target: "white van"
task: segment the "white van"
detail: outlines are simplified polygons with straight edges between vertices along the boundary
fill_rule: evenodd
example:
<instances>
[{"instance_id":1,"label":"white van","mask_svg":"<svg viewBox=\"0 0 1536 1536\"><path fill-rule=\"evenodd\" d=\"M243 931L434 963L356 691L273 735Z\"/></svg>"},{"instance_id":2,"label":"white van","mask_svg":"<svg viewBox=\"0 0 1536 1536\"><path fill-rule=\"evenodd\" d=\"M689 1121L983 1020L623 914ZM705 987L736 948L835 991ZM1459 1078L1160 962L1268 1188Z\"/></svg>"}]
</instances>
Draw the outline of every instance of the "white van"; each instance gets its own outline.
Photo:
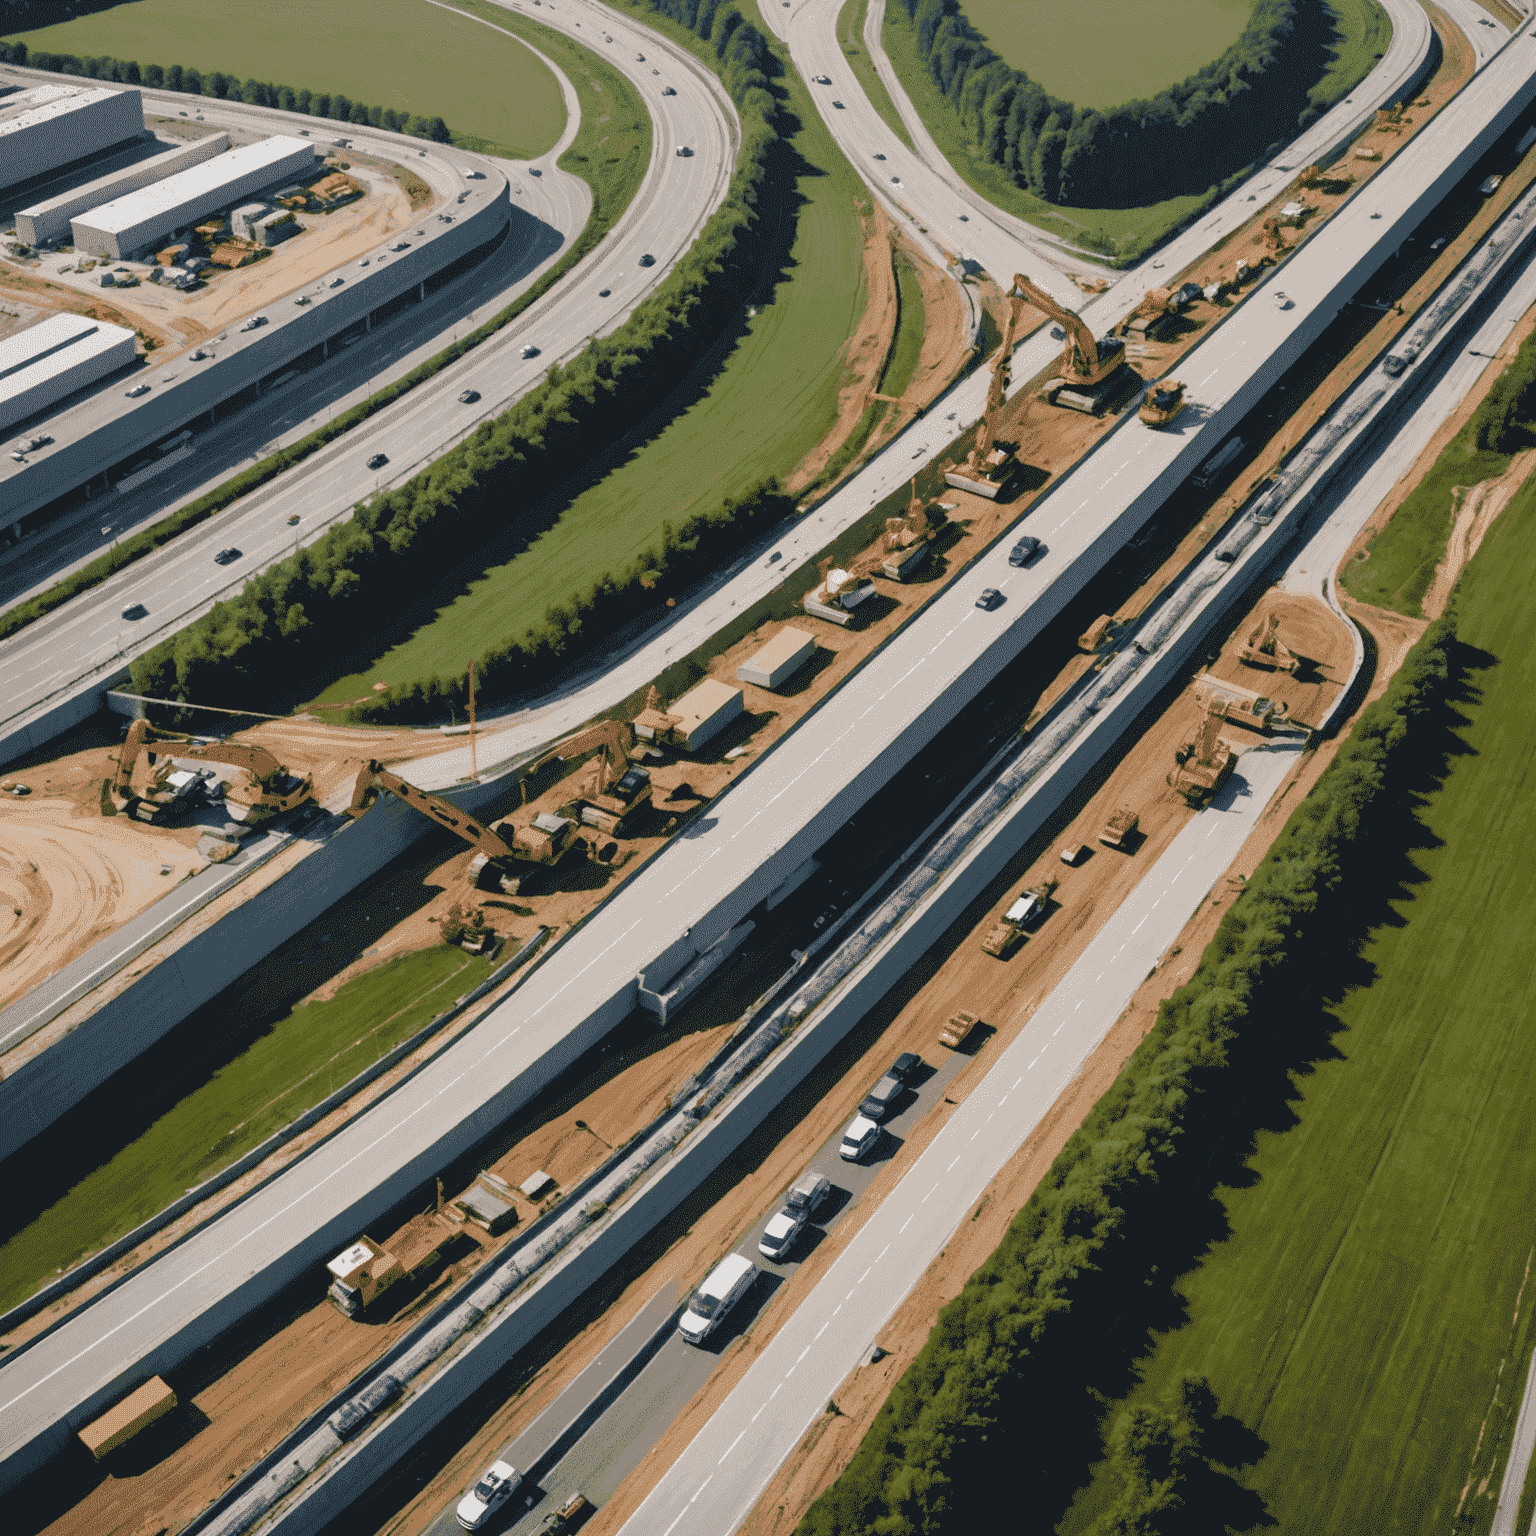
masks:
<instances>
[{"instance_id":1,"label":"white van","mask_svg":"<svg viewBox=\"0 0 1536 1536\"><path fill-rule=\"evenodd\" d=\"M839 1150L841 1158L850 1161L859 1161L874 1147L880 1136L880 1124L860 1113L847 1127Z\"/></svg>"},{"instance_id":2,"label":"white van","mask_svg":"<svg viewBox=\"0 0 1536 1536\"><path fill-rule=\"evenodd\" d=\"M696 1290L678 1324L678 1330L685 1340L694 1344L701 1344L752 1285L758 1272L756 1264L742 1254L731 1254L725 1258Z\"/></svg>"}]
</instances>

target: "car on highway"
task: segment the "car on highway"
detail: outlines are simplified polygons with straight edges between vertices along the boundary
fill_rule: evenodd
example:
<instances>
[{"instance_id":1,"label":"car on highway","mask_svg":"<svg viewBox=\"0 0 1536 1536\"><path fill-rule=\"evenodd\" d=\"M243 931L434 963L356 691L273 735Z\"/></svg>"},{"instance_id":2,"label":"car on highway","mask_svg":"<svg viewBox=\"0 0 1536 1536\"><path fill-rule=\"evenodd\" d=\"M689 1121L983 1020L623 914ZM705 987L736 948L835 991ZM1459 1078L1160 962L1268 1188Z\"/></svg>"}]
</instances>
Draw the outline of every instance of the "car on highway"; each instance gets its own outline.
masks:
<instances>
[{"instance_id":1,"label":"car on highway","mask_svg":"<svg viewBox=\"0 0 1536 1536\"><path fill-rule=\"evenodd\" d=\"M1431 242L1430 247L1431 251L1441 249L1447 242L1446 237L1440 236Z\"/></svg>"},{"instance_id":2,"label":"car on highway","mask_svg":"<svg viewBox=\"0 0 1536 1536\"><path fill-rule=\"evenodd\" d=\"M847 1161L859 1161L871 1151L880 1138L880 1125L861 1113L853 1118L845 1130L839 1149L840 1158Z\"/></svg>"},{"instance_id":3,"label":"car on highway","mask_svg":"<svg viewBox=\"0 0 1536 1536\"><path fill-rule=\"evenodd\" d=\"M825 85L831 84L830 77L824 74L813 77L815 83Z\"/></svg>"},{"instance_id":4,"label":"car on highway","mask_svg":"<svg viewBox=\"0 0 1536 1536\"><path fill-rule=\"evenodd\" d=\"M793 1210L786 1206L778 1211L767 1223L759 1243L759 1251L770 1261L783 1262L799 1238L806 1224L807 1218L804 1212Z\"/></svg>"},{"instance_id":5,"label":"car on highway","mask_svg":"<svg viewBox=\"0 0 1536 1536\"><path fill-rule=\"evenodd\" d=\"M542 170L537 167L529 167L529 174L534 177L538 178L542 178Z\"/></svg>"},{"instance_id":6,"label":"car on highway","mask_svg":"<svg viewBox=\"0 0 1536 1536\"><path fill-rule=\"evenodd\" d=\"M834 100L832 103L833 109L844 110L844 104L839 100Z\"/></svg>"},{"instance_id":7,"label":"car on highway","mask_svg":"<svg viewBox=\"0 0 1536 1536\"><path fill-rule=\"evenodd\" d=\"M497 1459L484 1473L470 1492L463 1497L455 1509L455 1517L459 1525L466 1530L479 1530L485 1526L493 1514L503 1507L523 1481L521 1473L509 1463Z\"/></svg>"},{"instance_id":8,"label":"car on highway","mask_svg":"<svg viewBox=\"0 0 1536 1536\"><path fill-rule=\"evenodd\" d=\"M757 1266L742 1254L731 1254L721 1261L702 1284L696 1289L678 1323L678 1331L687 1342L701 1345L752 1285L758 1274Z\"/></svg>"},{"instance_id":9,"label":"car on highway","mask_svg":"<svg viewBox=\"0 0 1536 1536\"><path fill-rule=\"evenodd\" d=\"M388 463L388 456L382 453L377 453L368 458L366 467L372 470L376 470L382 467Z\"/></svg>"},{"instance_id":10,"label":"car on highway","mask_svg":"<svg viewBox=\"0 0 1536 1536\"><path fill-rule=\"evenodd\" d=\"M599 291L599 298L605 298L611 296L611 288L605 288Z\"/></svg>"},{"instance_id":11,"label":"car on highway","mask_svg":"<svg viewBox=\"0 0 1536 1536\"><path fill-rule=\"evenodd\" d=\"M301 520L300 515L296 513L290 515L287 520L288 526L293 526L299 524Z\"/></svg>"},{"instance_id":12,"label":"car on highway","mask_svg":"<svg viewBox=\"0 0 1536 1536\"><path fill-rule=\"evenodd\" d=\"M668 86L663 88L662 94L665 96L675 96L677 91L672 87Z\"/></svg>"},{"instance_id":13,"label":"car on highway","mask_svg":"<svg viewBox=\"0 0 1536 1536\"><path fill-rule=\"evenodd\" d=\"M787 1192L784 1199L784 1208L801 1212L808 1218L812 1217L830 1195L832 1190L831 1181L825 1176L812 1171L803 1175Z\"/></svg>"},{"instance_id":14,"label":"car on highway","mask_svg":"<svg viewBox=\"0 0 1536 1536\"><path fill-rule=\"evenodd\" d=\"M527 344L521 350L521 356L525 359L531 358L540 355L540 348L532 344Z\"/></svg>"},{"instance_id":15,"label":"car on highway","mask_svg":"<svg viewBox=\"0 0 1536 1536\"><path fill-rule=\"evenodd\" d=\"M267 316L258 314L250 317L240 328L242 332L252 331L267 324Z\"/></svg>"},{"instance_id":16,"label":"car on highway","mask_svg":"<svg viewBox=\"0 0 1536 1536\"><path fill-rule=\"evenodd\" d=\"M124 608L121 612L121 617L126 620L134 621L147 617L148 611L145 605L136 602Z\"/></svg>"},{"instance_id":17,"label":"car on highway","mask_svg":"<svg viewBox=\"0 0 1536 1536\"><path fill-rule=\"evenodd\" d=\"M655 265L655 257L650 253L644 253L639 261L639 266L647 268Z\"/></svg>"},{"instance_id":18,"label":"car on highway","mask_svg":"<svg viewBox=\"0 0 1536 1536\"><path fill-rule=\"evenodd\" d=\"M231 564L242 557L243 552L237 547L231 546L220 550L215 556L215 563L224 566Z\"/></svg>"},{"instance_id":19,"label":"car on highway","mask_svg":"<svg viewBox=\"0 0 1536 1536\"><path fill-rule=\"evenodd\" d=\"M398 252L410 249L410 243L406 241L399 241L390 247L392 252Z\"/></svg>"},{"instance_id":20,"label":"car on highway","mask_svg":"<svg viewBox=\"0 0 1536 1536\"><path fill-rule=\"evenodd\" d=\"M1039 552L1042 547L1040 539L1032 536L1024 536L1018 540L1009 553L1009 562L1011 566L1020 567L1027 565Z\"/></svg>"},{"instance_id":21,"label":"car on highway","mask_svg":"<svg viewBox=\"0 0 1536 1536\"><path fill-rule=\"evenodd\" d=\"M124 392L126 398L135 398L140 397L146 394L150 391L150 385L146 383L142 383Z\"/></svg>"},{"instance_id":22,"label":"car on highway","mask_svg":"<svg viewBox=\"0 0 1536 1536\"><path fill-rule=\"evenodd\" d=\"M693 157L693 152L689 146L685 145L681 145L676 148L676 157L689 158Z\"/></svg>"},{"instance_id":23,"label":"car on highway","mask_svg":"<svg viewBox=\"0 0 1536 1536\"><path fill-rule=\"evenodd\" d=\"M637 62L645 62L645 54L637 52L636 57Z\"/></svg>"},{"instance_id":24,"label":"car on highway","mask_svg":"<svg viewBox=\"0 0 1536 1536\"><path fill-rule=\"evenodd\" d=\"M875 152L872 157L877 161L883 162L886 160L886 156L882 153Z\"/></svg>"},{"instance_id":25,"label":"car on highway","mask_svg":"<svg viewBox=\"0 0 1536 1536\"><path fill-rule=\"evenodd\" d=\"M458 399L459 403L467 404L474 403L480 400L481 396L479 391L472 389L466 389L459 394Z\"/></svg>"},{"instance_id":26,"label":"car on highway","mask_svg":"<svg viewBox=\"0 0 1536 1536\"><path fill-rule=\"evenodd\" d=\"M976 600L975 606L980 609L990 611L1001 605L1004 600L1003 594L997 588L986 588Z\"/></svg>"},{"instance_id":27,"label":"car on highway","mask_svg":"<svg viewBox=\"0 0 1536 1536\"><path fill-rule=\"evenodd\" d=\"M901 180L899 176L893 176L890 178L892 185L901 185Z\"/></svg>"}]
</instances>

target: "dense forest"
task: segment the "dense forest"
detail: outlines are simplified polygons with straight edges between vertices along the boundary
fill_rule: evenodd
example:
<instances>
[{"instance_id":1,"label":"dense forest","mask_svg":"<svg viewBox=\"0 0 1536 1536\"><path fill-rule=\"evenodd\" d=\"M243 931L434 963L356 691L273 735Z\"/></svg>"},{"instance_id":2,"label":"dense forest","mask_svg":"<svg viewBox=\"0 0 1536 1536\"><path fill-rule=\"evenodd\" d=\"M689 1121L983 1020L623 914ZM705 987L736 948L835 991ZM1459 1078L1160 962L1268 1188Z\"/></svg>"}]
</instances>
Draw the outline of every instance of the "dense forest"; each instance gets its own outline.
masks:
<instances>
[{"instance_id":1,"label":"dense forest","mask_svg":"<svg viewBox=\"0 0 1536 1536\"><path fill-rule=\"evenodd\" d=\"M1083 1458L1085 1436L1097 1444L1102 1401L1082 1386L1094 1354L1130 1310L1144 1318L1159 1260L1184 1264L1216 1236L1202 1221L1217 1151L1229 1142L1243 1148L1271 1093L1290 1094L1291 1076L1265 1052L1283 1051L1296 997L1318 983L1320 955L1338 955L1358 894L1349 877L1400 852L1398 808L1416 776L1457 681L1454 613L1427 630L1381 698L1370 705L1224 917L1190 981L1162 1003L1153 1029L1053 1163L996 1250L941 1312L928 1339L881 1408L845 1472L811 1505L797 1536L901 1536L975 1529L1030 1488L1027 1503L1047 1529L1073 1492L1050 1474ZM1206 1441L1218 1415L1207 1386L1190 1380L1170 1403L1133 1408L1106 1427L1107 1451L1122 1490L1101 1529L1108 1536L1227 1529L1183 1507L1211 1492ZM1170 1326L1166 1311L1126 1328L1118 1347L1135 1352L1144 1329ZM1215 1491L1229 1511L1254 1497L1228 1481ZM1266 1523L1263 1510L1249 1507L1230 1524L1244 1531ZM1126 1366L1118 1353L1104 1367L1123 1383Z\"/></svg>"},{"instance_id":2,"label":"dense forest","mask_svg":"<svg viewBox=\"0 0 1536 1536\"><path fill-rule=\"evenodd\" d=\"M1015 184L1054 204L1096 208L1139 207L1177 196L1203 193L1241 171L1309 124L1320 113L1310 94L1328 65L1336 18L1326 0L1259 0L1244 32L1216 61L1149 100L1135 100L1105 111L1082 108L1050 96L1030 76L1001 60L967 19L957 0L900 0L915 28L918 53L986 158L1004 169Z\"/></svg>"},{"instance_id":3,"label":"dense forest","mask_svg":"<svg viewBox=\"0 0 1536 1536\"><path fill-rule=\"evenodd\" d=\"M545 382L402 486L358 508L354 518L250 580L240 592L132 664L136 692L192 700L238 696L254 707L283 706L310 695L354 654L359 641L396 625L402 612L429 622L432 590L478 541L556 488L593 453L594 433L611 442L642 420L685 376L703 349L734 319L757 273L759 202L770 190L770 158L779 139L777 102L767 86L779 67L764 37L734 4L712 0L646 0L652 9L687 23L713 49L742 120L743 143L728 195L664 283L614 334L595 340L568 365L550 369ZM787 513L790 503L770 481L675 530L627 569L599 574L587 591L552 605L543 622L523 635L488 635L479 692L482 703L512 696L645 613L662 612L667 595L719 562L756 530ZM405 685L368 703L369 718L440 716L465 698L463 674Z\"/></svg>"},{"instance_id":4,"label":"dense forest","mask_svg":"<svg viewBox=\"0 0 1536 1536\"><path fill-rule=\"evenodd\" d=\"M109 56L90 57L30 51L24 42L8 43L0 39L0 62L89 79L239 102L388 130L445 143L450 142L450 131L440 115L430 118L352 101L344 95L279 86L214 71L205 74L178 64L165 66L120 60Z\"/></svg>"}]
</instances>

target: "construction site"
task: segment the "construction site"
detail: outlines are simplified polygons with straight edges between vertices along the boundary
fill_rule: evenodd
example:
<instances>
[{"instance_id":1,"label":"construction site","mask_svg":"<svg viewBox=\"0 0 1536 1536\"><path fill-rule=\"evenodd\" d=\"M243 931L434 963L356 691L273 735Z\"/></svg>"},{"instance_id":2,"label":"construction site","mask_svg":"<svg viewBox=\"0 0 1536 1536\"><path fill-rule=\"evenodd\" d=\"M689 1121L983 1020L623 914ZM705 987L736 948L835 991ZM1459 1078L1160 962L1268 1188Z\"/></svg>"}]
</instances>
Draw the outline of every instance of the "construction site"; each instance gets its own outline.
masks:
<instances>
[{"instance_id":1,"label":"construction site","mask_svg":"<svg viewBox=\"0 0 1536 1536\"><path fill-rule=\"evenodd\" d=\"M601 904L815 707L984 550L1027 529L1028 506L1133 406L1149 428L1175 427L1183 404L1177 360L1242 295L1243 284L1323 221L1351 185L1343 165L1334 177L1310 168L1250 228L1149 298L1112 337L1098 338L1021 273L1005 289L1006 322L982 422L956 449L821 561L813 583L613 712L519 768L495 817L476 820L395 770L404 762L463 745L463 735L351 730L298 717L207 736L209 716L148 706L148 718L104 717L8 770L0 798L0 890L14 916L0 935L0 1002L16 1002L182 882L228 863L250 840L280 828L293 840L178 930L0 1056L7 1076L185 941L281 878L319 836L366 837L381 799L404 804L440 831L324 918L345 939L306 966L316 941L300 936L239 982L244 998L324 996L390 961L445 942L505 959L601 916ZM202 1355L141 1408L132 1442L114 1450L108 1430L72 1458L70 1479L26 1529L102 1533L178 1528L506 1242L555 1210L562 1196L670 1103L673 1090L721 1052L752 1002L911 835L912 804L945 805L995 743L1026 734L1193 563L1434 287L1454 253L1397 279L1400 311L1362 314L1327 359L1307 358L1251 418L1267 426L1208 483L1155 520L961 722L965 751L944 738L924 751L822 851L808 879L660 1030L636 1015L428 1190ZM534 1417L647 1297L711 1264L857 1102L866 1079L894 1049L933 1053L941 1021L963 1010L984 1023L951 1092L954 1100L1065 971L1157 856L1240 769L1244 752L1281 737L1310 738L1352 676L1352 630L1318 597L1264 590L1196 674L1162 697L1136 738L1089 778L894 993L809 1078L790 1115L648 1244L501 1392L456 1424L458 1450L400 1471L364 1524L417 1532L494 1447ZM912 1351L1154 1020L1158 1001L1186 978L1220 915L1333 750L1304 753L1225 884L1215 890L1060 1104L887 1332ZM841 1414L816 1430L749 1518L747 1529L780 1536L854 1446L900 1363L862 1370ZM79 1288L5 1334L14 1347L211 1215L388 1090L387 1075ZM1012 345L1035 315L1063 330L1057 368L1008 398ZM666 1438L675 1452L746 1368L759 1345L738 1349ZM590 1523L605 1536L636 1508L652 1475L641 1469ZM402 1073L468 1028L502 994L492 990L391 1071ZM833 1240L792 1281L804 1289L837 1257ZM1383 688L1400 651L1383 644L1367 698ZM902 1154L910 1161L947 1113L930 1116ZM47 1212L46 1190L5 1231ZM1498 201L1502 211L1536 173L1531 167ZM392 206L374 186L354 211ZM388 899L403 918L368 920ZM72 1135L68 1116L44 1138Z\"/></svg>"}]
</instances>

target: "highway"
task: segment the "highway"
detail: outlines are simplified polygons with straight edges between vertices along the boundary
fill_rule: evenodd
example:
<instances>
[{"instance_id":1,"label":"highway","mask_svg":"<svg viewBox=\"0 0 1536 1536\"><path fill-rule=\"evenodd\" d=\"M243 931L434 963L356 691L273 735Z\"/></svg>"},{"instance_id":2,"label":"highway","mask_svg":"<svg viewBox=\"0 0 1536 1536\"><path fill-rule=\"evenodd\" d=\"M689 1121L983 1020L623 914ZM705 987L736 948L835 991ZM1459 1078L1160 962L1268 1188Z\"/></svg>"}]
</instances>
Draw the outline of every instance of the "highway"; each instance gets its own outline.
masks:
<instances>
[{"instance_id":1,"label":"highway","mask_svg":"<svg viewBox=\"0 0 1536 1536\"><path fill-rule=\"evenodd\" d=\"M578 272L572 274L497 336L365 423L198 529L112 578L0 646L0 721L16 715L94 671L117 664L180 627L265 564L292 549L295 535L286 516L301 513L300 542L312 541L371 492L402 482L485 416L500 410L538 382L549 365L576 354L591 336L616 329L688 247L729 186L739 131L735 113L713 73L647 29L589 0L570 0L556 11L517 4L508 6L602 51L638 88L655 124L651 165L631 207ZM228 543L246 552L237 576L211 563L212 552ZM122 608L142 601L151 614L132 628L119 619ZM449 313L433 351L448 343L463 316ZM464 388L480 389L483 399L472 412L456 400ZM365 461L377 451L390 458L386 473L368 472ZM492 313L510 295L480 296L476 302ZM529 342L541 348L537 359L519 357ZM681 142L695 151L689 158L674 154ZM655 256L655 267L640 267L643 254ZM364 130L348 130L365 149ZM261 114L286 125L288 114Z\"/></svg>"}]
</instances>

